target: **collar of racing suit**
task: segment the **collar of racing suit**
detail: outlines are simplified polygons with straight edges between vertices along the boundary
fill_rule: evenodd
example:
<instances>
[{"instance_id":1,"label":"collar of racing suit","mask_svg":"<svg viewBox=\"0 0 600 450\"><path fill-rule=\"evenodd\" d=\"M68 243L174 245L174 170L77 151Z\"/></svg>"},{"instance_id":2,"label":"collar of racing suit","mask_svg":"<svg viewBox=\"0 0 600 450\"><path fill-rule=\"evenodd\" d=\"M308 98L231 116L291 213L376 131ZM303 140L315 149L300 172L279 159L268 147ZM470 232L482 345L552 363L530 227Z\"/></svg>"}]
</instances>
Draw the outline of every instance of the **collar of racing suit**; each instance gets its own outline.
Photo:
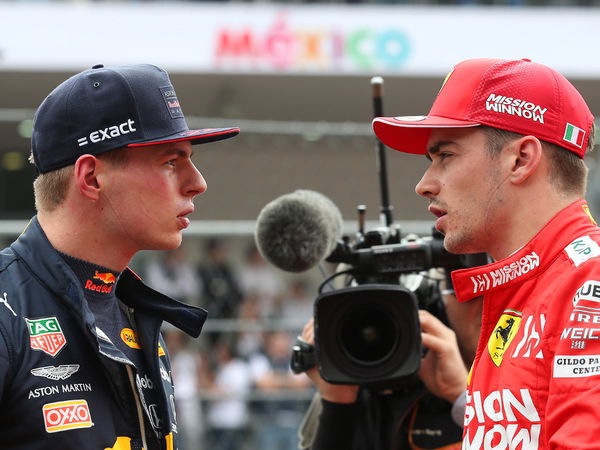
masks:
<instances>
[{"instance_id":1,"label":"collar of racing suit","mask_svg":"<svg viewBox=\"0 0 600 450\"><path fill-rule=\"evenodd\" d=\"M83 327L89 331L90 338L94 337L100 353L109 358L101 358L115 392L116 398L122 400L124 411L135 411L135 405L128 404L131 400L129 381L121 378L123 366L117 367L117 362L128 363L119 359L120 353L112 344L108 345L99 336L95 324L95 320L84 299L83 287L73 271L49 242L35 216L11 248L32 275L61 301L81 319ZM144 358L149 364L149 374L152 380L161 380L159 356L161 343L160 330L163 319L195 338L199 335L207 315L205 310L184 304L157 292L145 285L133 271L126 269L121 275L116 284L116 295L128 308L128 313L137 325L136 331L144 353ZM154 436L164 443L171 431L168 420L163 420L163 424L152 432L150 428L146 428L147 438ZM168 418L171 407L167 393L163 387L158 399L158 415L162 418ZM147 439L148 449L155 449L159 443L153 439ZM11 264L15 259L4 258L5 264ZM137 422L137 416L131 416L127 420ZM0 266L0 271L6 268Z\"/></svg>"},{"instance_id":2,"label":"collar of racing suit","mask_svg":"<svg viewBox=\"0 0 600 450\"><path fill-rule=\"evenodd\" d=\"M589 228L591 224L596 224L589 211L588 203L584 200L578 200L565 208L556 215L526 244L520 249L508 257L490 264L473 268L457 270L451 273L454 288L457 299L462 302L481 296L494 290L521 283L540 273L560 255L570 244L577 245L573 241L582 236Z\"/></svg>"},{"instance_id":3,"label":"collar of racing suit","mask_svg":"<svg viewBox=\"0 0 600 450\"><path fill-rule=\"evenodd\" d=\"M67 264L56 250L52 246L47 238L35 215L22 234L11 246L13 250L48 289L61 297L84 317L88 315L84 311L83 292L78 296L68 295L75 284L81 291L81 285ZM152 289L143 283L138 275L129 268L125 268L116 285L116 294L127 306L144 313L159 317L192 336L197 338L207 317L207 313L204 309L188 305L175 300Z\"/></svg>"}]
</instances>

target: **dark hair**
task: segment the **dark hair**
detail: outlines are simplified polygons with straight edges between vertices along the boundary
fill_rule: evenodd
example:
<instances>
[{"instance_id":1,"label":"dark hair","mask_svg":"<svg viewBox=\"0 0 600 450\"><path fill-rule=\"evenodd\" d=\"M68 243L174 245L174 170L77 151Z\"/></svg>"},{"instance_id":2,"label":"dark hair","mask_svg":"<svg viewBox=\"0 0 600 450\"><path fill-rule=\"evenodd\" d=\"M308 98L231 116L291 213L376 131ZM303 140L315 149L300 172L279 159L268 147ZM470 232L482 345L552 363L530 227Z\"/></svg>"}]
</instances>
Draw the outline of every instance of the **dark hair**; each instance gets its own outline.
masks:
<instances>
[{"instance_id":1,"label":"dark hair","mask_svg":"<svg viewBox=\"0 0 600 450\"><path fill-rule=\"evenodd\" d=\"M568 194L583 194L585 190L588 169L583 160L573 152L555 144L540 140L544 152L548 155L549 165L549 176L553 184L562 192ZM492 158L496 157L508 142L518 139L525 135L517 133L487 126L483 126L482 129L486 135L487 141L486 149ZM591 151L594 146L594 127L592 127L588 144L586 151Z\"/></svg>"}]
</instances>

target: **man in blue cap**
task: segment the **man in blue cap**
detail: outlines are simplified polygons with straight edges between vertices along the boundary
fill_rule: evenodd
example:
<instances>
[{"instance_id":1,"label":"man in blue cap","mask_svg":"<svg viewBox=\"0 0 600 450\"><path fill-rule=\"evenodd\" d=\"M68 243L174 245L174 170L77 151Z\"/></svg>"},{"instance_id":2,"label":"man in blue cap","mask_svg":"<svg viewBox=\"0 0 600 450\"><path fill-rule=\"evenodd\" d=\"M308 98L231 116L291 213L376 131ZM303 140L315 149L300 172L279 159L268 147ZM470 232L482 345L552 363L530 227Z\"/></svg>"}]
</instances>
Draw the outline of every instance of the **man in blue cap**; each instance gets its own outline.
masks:
<instances>
[{"instance_id":1,"label":"man in blue cap","mask_svg":"<svg viewBox=\"0 0 600 450\"><path fill-rule=\"evenodd\" d=\"M206 311L177 302L149 288L126 266L139 250L167 250L181 245L182 231L189 225L195 196L206 191L206 182L192 161L192 145L237 136L238 128L190 130L167 72L155 66L143 65L106 67L97 65L68 79L51 92L38 109L34 121L31 158L39 173L34 185L37 213L21 236L0 255L0 283L5 307L0 309L0 386L2 391L0 421L3 445L12 449L50 448L55 449L177 449L177 427L169 360L159 331L163 319L196 338L206 318Z\"/></svg>"}]
</instances>

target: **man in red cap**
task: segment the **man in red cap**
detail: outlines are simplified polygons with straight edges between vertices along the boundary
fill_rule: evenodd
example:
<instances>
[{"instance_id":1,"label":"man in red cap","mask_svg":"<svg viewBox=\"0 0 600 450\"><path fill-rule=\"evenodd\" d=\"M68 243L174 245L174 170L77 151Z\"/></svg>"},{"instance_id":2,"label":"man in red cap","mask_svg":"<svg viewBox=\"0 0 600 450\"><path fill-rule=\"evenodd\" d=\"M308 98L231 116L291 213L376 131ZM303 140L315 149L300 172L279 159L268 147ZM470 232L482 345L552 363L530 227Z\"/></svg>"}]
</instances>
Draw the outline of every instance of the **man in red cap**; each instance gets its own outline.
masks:
<instances>
[{"instance_id":1,"label":"man in red cap","mask_svg":"<svg viewBox=\"0 0 600 450\"><path fill-rule=\"evenodd\" d=\"M584 199L587 171L582 157L593 148L594 118L580 94L562 75L543 65L526 60L472 59L457 64L446 80L427 116L379 117L373 121L374 132L383 143L399 151L426 155L431 162L415 191L429 200L429 210L437 217L436 228L444 234L444 247L454 253L486 252L496 261L489 265L453 272L452 277L457 298L462 302L483 296L482 326L477 353L467 383L467 400L464 426L463 449L497 449L598 448L595 432L600 415L597 406L600 390L600 232Z\"/></svg>"}]
</instances>

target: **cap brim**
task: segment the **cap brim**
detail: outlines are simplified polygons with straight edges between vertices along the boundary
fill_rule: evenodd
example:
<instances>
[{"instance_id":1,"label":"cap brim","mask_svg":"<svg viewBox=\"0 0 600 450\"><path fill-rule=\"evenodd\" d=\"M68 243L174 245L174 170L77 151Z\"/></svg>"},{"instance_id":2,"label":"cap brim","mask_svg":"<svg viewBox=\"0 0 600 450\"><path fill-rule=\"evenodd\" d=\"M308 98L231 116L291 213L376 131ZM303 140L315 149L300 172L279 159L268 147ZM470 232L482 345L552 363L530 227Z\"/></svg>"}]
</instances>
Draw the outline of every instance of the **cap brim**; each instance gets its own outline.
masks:
<instances>
[{"instance_id":1,"label":"cap brim","mask_svg":"<svg viewBox=\"0 0 600 450\"><path fill-rule=\"evenodd\" d=\"M374 119L372 124L375 134L382 143L391 148L402 152L416 154L425 154L427 151L427 144L432 129L453 128L463 128L479 126L479 123L433 116L407 116L405 117L378 117Z\"/></svg>"},{"instance_id":2,"label":"cap brim","mask_svg":"<svg viewBox=\"0 0 600 450\"><path fill-rule=\"evenodd\" d=\"M191 141L191 145L213 142L233 137L239 134L240 130L239 128L217 128L219 129L209 128L211 129L190 130L163 137L159 139L145 140L145 141L128 144L127 147L139 147L162 144L181 141Z\"/></svg>"}]
</instances>

